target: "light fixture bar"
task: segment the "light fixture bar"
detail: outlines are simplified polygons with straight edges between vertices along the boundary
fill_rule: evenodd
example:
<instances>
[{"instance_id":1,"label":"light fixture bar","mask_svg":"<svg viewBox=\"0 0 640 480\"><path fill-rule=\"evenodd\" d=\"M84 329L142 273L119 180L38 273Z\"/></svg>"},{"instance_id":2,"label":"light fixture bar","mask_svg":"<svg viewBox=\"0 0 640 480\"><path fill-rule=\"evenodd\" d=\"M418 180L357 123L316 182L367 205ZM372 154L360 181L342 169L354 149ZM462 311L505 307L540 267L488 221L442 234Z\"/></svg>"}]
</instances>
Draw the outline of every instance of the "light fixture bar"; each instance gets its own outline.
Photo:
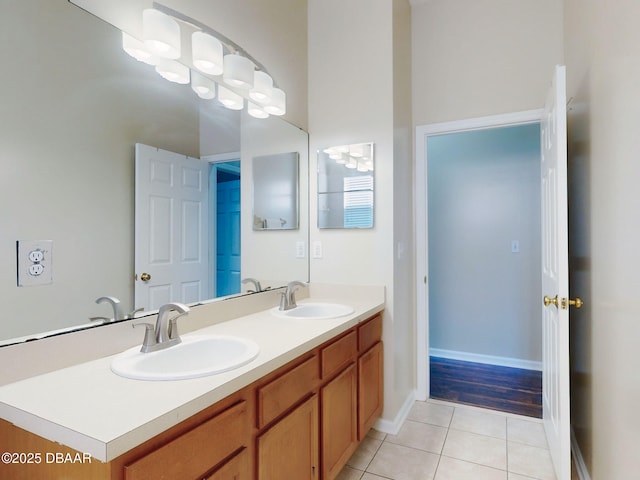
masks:
<instances>
[{"instance_id":1,"label":"light fixture bar","mask_svg":"<svg viewBox=\"0 0 640 480\"><path fill-rule=\"evenodd\" d=\"M259 62L241 47L227 37L214 30L201 22L173 9L154 1L153 4L153 8L173 17L185 23L187 23L199 29L203 32L213 36L221 42L233 53L238 53L250 60L255 65L257 69L268 74L268 72L264 65Z\"/></svg>"}]
</instances>

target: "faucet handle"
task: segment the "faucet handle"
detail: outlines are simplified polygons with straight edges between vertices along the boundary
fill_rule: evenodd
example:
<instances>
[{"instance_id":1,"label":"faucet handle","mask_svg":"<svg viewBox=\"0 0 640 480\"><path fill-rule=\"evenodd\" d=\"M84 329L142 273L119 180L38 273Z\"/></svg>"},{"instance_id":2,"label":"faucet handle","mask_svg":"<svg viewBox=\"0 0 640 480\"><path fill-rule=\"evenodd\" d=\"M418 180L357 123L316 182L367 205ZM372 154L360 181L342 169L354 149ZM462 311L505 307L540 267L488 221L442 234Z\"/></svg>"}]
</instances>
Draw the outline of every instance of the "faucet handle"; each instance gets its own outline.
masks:
<instances>
[{"instance_id":1,"label":"faucet handle","mask_svg":"<svg viewBox=\"0 0 640 480\"><path fill-rule=\"evenodd\" d=\"M132 327L134 328L142 326L145 327L145 335L140 352L145 352L149 351L149 348L157 344L155 336L155 327L152 323L142 322L140 323L132 323Z\"/></svg>"},{"instance_id":2,"label":"faucet handle","mask_svg":"<svg viewBox=\"0 0 640 480\"><path fill-rule=\"evenodd\" d=\"M144 308L142 307L135 309L131 312L125 316L125 319L131 319L135 318L135 315L136 313L144 311ZM140 325L139 323L138 325Z\"/></svg>"}]
</instances>

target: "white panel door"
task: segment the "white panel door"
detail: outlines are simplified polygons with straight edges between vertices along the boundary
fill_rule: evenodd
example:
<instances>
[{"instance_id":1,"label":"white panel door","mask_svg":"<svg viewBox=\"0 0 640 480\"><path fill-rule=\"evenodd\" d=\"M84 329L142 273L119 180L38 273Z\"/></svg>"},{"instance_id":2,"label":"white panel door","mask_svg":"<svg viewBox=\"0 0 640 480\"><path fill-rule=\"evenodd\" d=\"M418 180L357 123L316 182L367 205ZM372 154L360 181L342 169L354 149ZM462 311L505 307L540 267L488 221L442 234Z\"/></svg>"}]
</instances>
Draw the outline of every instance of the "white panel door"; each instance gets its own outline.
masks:
<instances>
[{"instance_id":1,"label":"white panel door","mask_svg":"<svg viewBox=\"0 0 640 480\"><path fill-rule=\"evenodd\" d=\"M542 179L542 291L545 296L543 312L543 420L557 479L570 480L570 404L569 381L569 312L568 308L569 288L568 253L567 170L565 66L557 66L545 106L541 127Z\"/></svg>"},{"instance_id":2,"label":"white panel door","mask_svg":"<svg viewBox=\"0 0 640 480\"><path fill-rule=\"evenodd\" d=\"M170 302L193 303L208 297L208 227L208 162L141 144L135 144L135 269L136 273L135 290L135 307L152 310Z\"/></svg>"}]
</instances>

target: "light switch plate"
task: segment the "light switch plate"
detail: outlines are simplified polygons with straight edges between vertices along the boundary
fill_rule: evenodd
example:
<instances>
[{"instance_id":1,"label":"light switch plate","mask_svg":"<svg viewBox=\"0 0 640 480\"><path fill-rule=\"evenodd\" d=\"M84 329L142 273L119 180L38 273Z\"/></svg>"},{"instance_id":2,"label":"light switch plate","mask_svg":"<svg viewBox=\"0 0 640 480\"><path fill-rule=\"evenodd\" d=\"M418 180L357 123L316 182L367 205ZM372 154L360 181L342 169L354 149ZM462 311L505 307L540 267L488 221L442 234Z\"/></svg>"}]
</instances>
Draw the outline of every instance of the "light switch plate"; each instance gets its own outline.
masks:
<instances>
[{"instance_id":1,"label":"light switch plate","mask_svg":"<svg viewBox=\"0 0 640 480\"><path fill-rule=\"evenodd\" d=\"M52 283L52 240L19 240L17 243L17 285L22 287L27 286L47 285Z\"/></svg>"},{"instance_id":2,"label":"light switch plate","mask_svg":"<svg viewBox=\"0 0 640 480\"><path fill-rule=\"evenodd\" d=\"M296 258L305 258L306 256L306 246L304 241L297 241L296 244Z\"/></svg>"},{"instance_id":3,"label":"light switch plate","mask_svg":"<svg viewBox=\"0 0 640 480\"><path fill-rule=\"evenodd\" d=\"M317 240L312 243L312 255L314 259L320 259L323 257L322 246L322 242Z\"/></svg>"}]
</instances>

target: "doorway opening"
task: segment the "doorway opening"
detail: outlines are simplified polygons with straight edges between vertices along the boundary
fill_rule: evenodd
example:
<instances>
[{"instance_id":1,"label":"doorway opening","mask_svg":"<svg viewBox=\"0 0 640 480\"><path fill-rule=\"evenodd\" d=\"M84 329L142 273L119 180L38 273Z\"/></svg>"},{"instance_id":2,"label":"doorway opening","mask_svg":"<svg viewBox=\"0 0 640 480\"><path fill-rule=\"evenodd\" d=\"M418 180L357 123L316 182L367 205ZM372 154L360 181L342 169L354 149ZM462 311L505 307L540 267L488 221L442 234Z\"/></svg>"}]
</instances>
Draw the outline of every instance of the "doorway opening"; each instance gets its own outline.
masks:
<instances>
[{"instance_id":1,"label":"doorway opening","mask_svg":"<svg viewBox=\"0 0 640 480\"><path fill-rule=\"evenodd\" d=\"M542 346L540 294L540 110L418 127L416 145L416 236L418 268L423 267L422 278L417 278L425 287L418 292L418 399L448 395L448 400L481 404L487 392L496 390L495 386L472 387L466 380L452 381L452 371L471 371L471 378L477 379L491 365L487 378L494 379L505 373L511 376L525 369L528 378L539 376ZM509 410L496 402L482 406L496 409ZM468 390L462 395L455 392L457 384ZM533 401L539 403L541 398L538 394Z\"/></svg>"},{"instance_id":2,"label":"doorway opening","mask_svg":"<svg viewBox=\"0 0 640 480\"><path fill-rule=\"evenodd\" d=\"M241 204L240 159L235 159L210 163L209 181L210 224L210 262L209 273L211 293L211 297L220 297L240 293L241 289Z\"/></svg>"}]
</instances>

